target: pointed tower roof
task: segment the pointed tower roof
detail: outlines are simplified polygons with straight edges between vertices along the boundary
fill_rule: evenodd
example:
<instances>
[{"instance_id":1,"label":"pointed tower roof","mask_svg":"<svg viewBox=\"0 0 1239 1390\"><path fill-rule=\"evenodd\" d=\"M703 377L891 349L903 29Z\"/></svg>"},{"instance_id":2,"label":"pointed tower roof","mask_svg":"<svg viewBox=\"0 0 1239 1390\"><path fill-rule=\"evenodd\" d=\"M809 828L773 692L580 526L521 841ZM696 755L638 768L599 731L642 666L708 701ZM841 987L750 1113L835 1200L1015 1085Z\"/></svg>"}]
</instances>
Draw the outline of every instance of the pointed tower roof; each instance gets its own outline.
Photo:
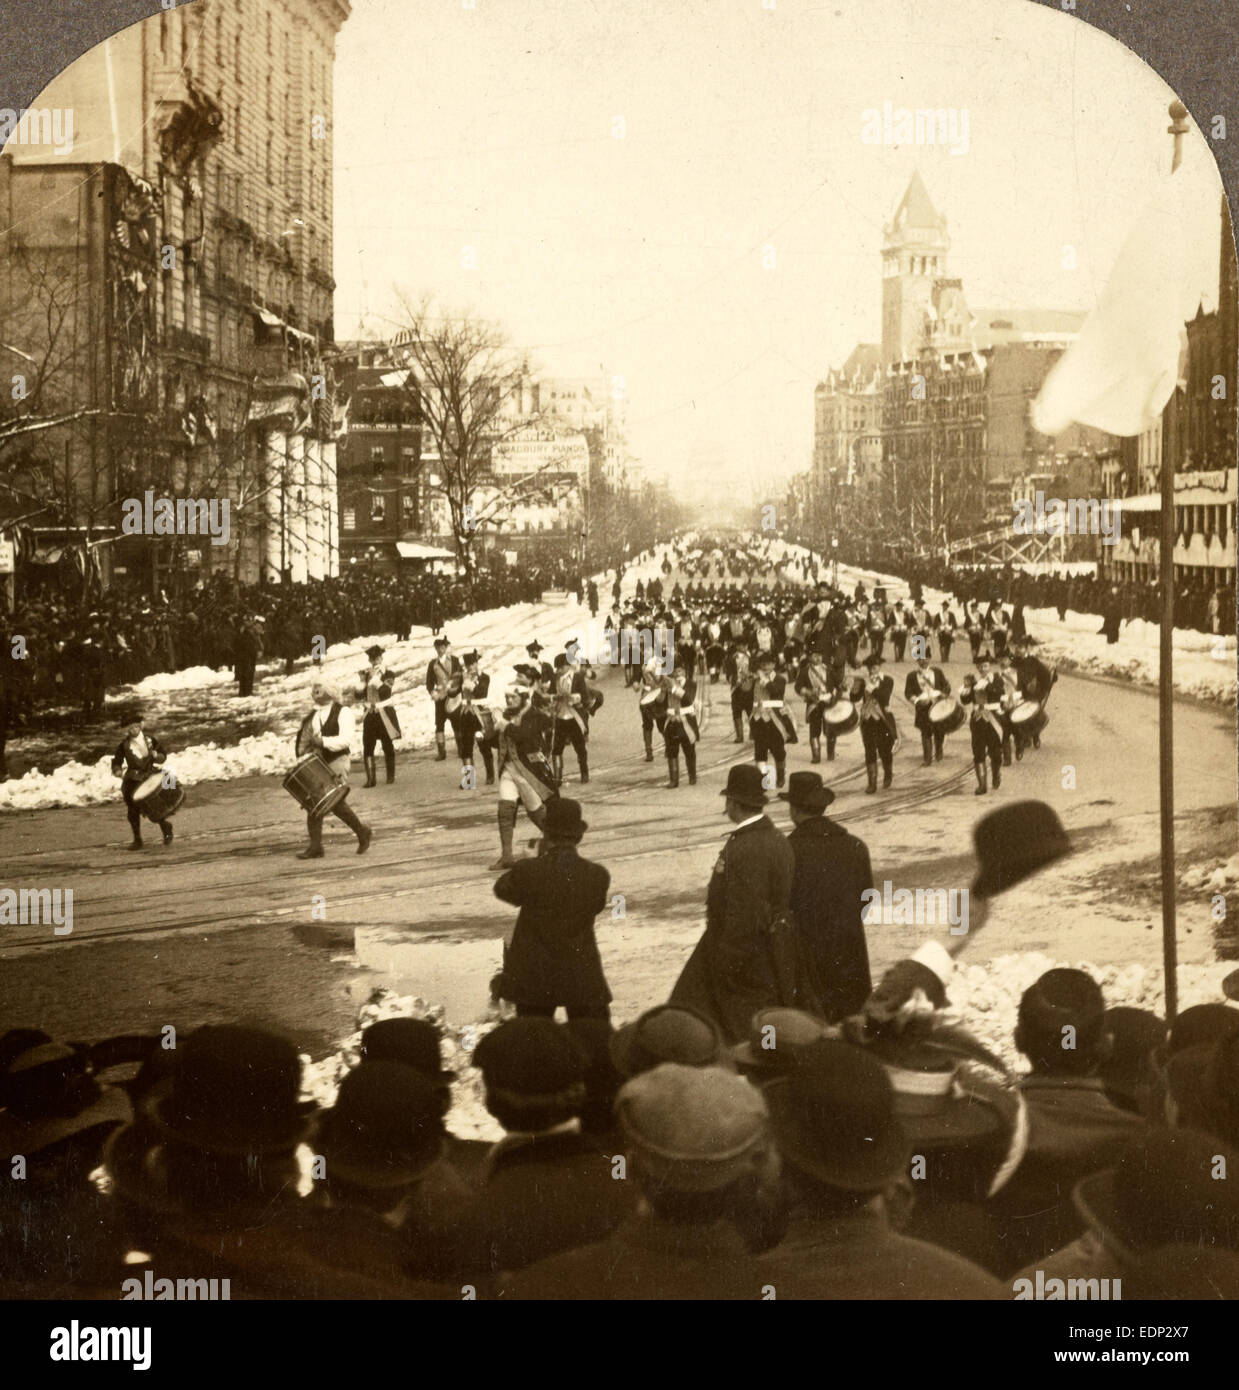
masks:
<instances>
[{"instance_id":1,"label":"pointed tower roof","mask_svg":"<svg viewBox=\"0 0 1239 1390\"><path fill-rule=\"evenodd\" d=\"M930 229L938 229L942 220L933 205L919 171L914 171L908 186L892 217L892 225L899 229L910 227Z\"/></svg>"}]
</instances>

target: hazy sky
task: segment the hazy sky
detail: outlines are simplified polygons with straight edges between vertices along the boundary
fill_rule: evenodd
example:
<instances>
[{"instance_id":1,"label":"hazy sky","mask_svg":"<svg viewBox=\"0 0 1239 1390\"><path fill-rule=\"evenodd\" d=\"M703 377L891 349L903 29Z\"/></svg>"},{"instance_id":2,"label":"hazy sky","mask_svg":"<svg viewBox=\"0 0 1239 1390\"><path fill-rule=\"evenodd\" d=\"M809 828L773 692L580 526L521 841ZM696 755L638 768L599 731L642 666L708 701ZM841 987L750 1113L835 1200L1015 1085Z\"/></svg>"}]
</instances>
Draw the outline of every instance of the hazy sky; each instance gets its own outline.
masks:
<instances>
[{"instance_id":1,"label":"hazy sky","mask_svg":"<svg viewBox=\"0 0 1239 1390\"><path fill-rule=\"evenodd\" d=\"M974 306L1091 308L1134 213L1169 169L1168 87L1131 52L1073 17L1019 0L773 0L561 0L370 0L357 0L340 37L336 70L336 328L339 338L398 327L392 283L498 320L546 373L624 375L632 448L652 470L708 486L703 463L733 474L788 474L806 466L812 445L812 386L859 341L879 339L881 228L917 166L952 235L950 266ZM1201 133L1192 131L1185 152L1192 294L1216 302L1220 181ZM863 112L887 103L967 111L968 151L864 142ZM1075 248L1076 269L1063 270L1065 244Z\"/></svg>"}]
</instances>

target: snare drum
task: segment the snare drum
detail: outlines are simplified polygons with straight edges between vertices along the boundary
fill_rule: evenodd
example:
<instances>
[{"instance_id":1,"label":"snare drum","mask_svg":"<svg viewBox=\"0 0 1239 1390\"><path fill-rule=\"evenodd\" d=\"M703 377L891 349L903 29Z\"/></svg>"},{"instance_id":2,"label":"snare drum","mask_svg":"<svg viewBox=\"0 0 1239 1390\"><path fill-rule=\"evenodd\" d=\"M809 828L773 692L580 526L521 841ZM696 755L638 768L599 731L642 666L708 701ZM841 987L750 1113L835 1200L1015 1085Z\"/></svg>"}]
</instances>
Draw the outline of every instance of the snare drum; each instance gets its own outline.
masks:
<instances>
[{"instance_id":1,"label":"snare drum","mask_svg":"<svg viewBox=\"0 0 1239 1390\"><path fill-rule=\"evenodd\" d=\"M966 716L963 708L955 698L944 698L937 701L931 706L928 716L933 732L945 735L957 731L963 726Z\"/></svg>"},{"instance_id":2,"label":"snare drum","mask_svg":"<svg viewBox=\"0 0 1239 1390\"><path fill-rule=\"evenodd\" d=\"M166 820L176 813L185 799L184 789L177 781L171 786L164 786L163 772L156 772L142 781L133 793L133 802L147 819L156 823Z\"/></svg>"},{"instance_id":3,"label":"snare drum","mask_svg":"<svg viewBox=\"0 0 1239 1390\"><path fill-rule=\"evenodd\" d=\"M325 760L317 753L311 753L299 761L284 779L283 786L309 815L325 816L348 795L349 786L337 778Z\"/></svg>"},{"instance_id":4,"label":"snare drum","mask_svg":"<svg viewBox=\"0 0 1239 1390\"><path fill-rule=\"evenodd\" d=\"M1011 711L1009 717L1012 726L1022 732L1031 736L1038 736L1048 723L1048 716L1038 701L1025 700L1016 705Z\"/></svg>"},{"instance_id":5,"label":"snare drum","mask_svg":"<svg viewBox=\"0 0 1239 1390\"><path fill-rule=\"evenodd\" d=\"M824 711L823 720L833 734L837 735L852 731L857 727L859 720L859 713L851 700L841 699Z\"/></svg>"}]
</instances>

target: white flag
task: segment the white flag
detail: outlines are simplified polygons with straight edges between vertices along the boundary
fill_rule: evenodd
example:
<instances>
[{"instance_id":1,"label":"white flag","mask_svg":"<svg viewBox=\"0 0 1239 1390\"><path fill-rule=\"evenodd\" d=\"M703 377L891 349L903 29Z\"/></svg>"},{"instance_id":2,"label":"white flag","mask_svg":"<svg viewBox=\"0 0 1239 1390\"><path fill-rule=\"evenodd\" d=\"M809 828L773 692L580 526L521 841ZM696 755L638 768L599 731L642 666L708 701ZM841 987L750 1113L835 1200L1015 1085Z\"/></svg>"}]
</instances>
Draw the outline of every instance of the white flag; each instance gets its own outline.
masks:
<instances>
[{"instance_id":1,"label":"white flag","mask_svg":"<svg viewBox=\"0 0 1239 1390\"><path fill-rule=\"evenodd\" d=\"M1121 436L1138 435L1156 424L1178 381L1181 357L1186 348L1182 258L1183 231L1179 205L1180 182L1172 175L1136 222L1118 256L1099 303L1083 324L1079 335L1051 369L1032 408L1033 425L1041 433L1054 436L1076 421Z\"/></svg>"}]
</instances>

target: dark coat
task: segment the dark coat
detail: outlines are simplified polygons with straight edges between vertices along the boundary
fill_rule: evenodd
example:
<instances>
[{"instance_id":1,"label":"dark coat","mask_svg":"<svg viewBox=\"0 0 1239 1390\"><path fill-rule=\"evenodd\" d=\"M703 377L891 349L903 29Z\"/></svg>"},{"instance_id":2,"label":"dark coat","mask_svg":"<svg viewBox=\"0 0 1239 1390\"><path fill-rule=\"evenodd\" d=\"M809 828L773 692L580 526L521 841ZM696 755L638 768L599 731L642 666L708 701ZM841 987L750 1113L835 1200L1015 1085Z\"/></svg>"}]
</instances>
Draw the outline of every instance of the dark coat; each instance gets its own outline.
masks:
<instances>
[{"instance_id":1,"label":"dark coat","mask_svg":"<svg viewBox=\"0 0 1239 1390\"><path fill-rule=\"evenodd\" d=\"M521 908L504 962L504 996L519 1005L548 1006L596 1006L610 1003L612 996L604 975L594 933L594 918L606 906L610 879L607 869L580 857L573 846L557 846L537 858L522 860L498 879L493 890L500 899Z\"/></svg>"},{"instance_id":2,"label":"dark coat","mask_svg":"<svg viewBox=\"0 0 1239 1390\"><path fill-rule=\"evenodd\" d=\"M774 825L765 815L730 834L715 865L707 895L707 928L681 973L672 994L672 1002L693 1007L715 1020L729 1043L747 1039L752 1015L760 1009L794 1001L782 997L772 945L779 922L787 919L795 861L793 849Z\"/></svg>"},{"instance_id":3,"label":"dark coat","mask_svg":"<svg viewBox=\"0 0 1239 1390\"><path fill-rule=\"evenodd\" d=\"M533 1301L761 1300L763 1279L740 1234L732 1225L720 1222L704 1226L668 1223L653 1215L632 1216L606 1239L541 1261L506 1283L500 1297ZM615 1182L616 1187L635 1186L631 1183Z\"/></svg>"},{"instance_id":4,"label":"dark coat","mask_svg":"<svg viewBox=\"0 0 1239 1390\"><path fill-rule=\"evenodd\" d=\"M869 852L863 842L823 815L800 823L786 837L796 859L790 904L797 931L802 987L802 1006L832 1022L858 1012L871 991L871 980L862 913L862 892L874 887Z\"/></svg>"},{"instance_id":5,"label":"dark coat","mask_svg":"<svg viewBox=\"0 0 1239 1390\"><path fill-rule=\"evenodd\" d=\"M1082 1076L1051 1076L1033 1073L1018 1082L1028 1113L1027 1149L1013 1177L987 1205L1000 1226L1007 1266L1011 1271L1059 1249L1083 1233L1084 1223L1070 1196L1075 1185L1084 1178L1114 1164L1119 1152L1146 1128L1143 1119L1118 1108L1106 1096L1101 1078Z\"/></svg>"},{"instance_id":6,"label":"dark coat","mask_svg":"<svg viewBox=\"0 0 1239 1390\"><path fill-rule=\"evenodd\" d=\"M472 1221L481 1233L489 1274L519 1269L550 1256L603 1239L631 1213L636 1201L636 1183L614 1178L612 1158L588 1137L572 1131L540 1135L508 1135L493 1150L485 1183L479 1194Z\"/></svg>"},{"instance_id":7,"label":"dark coat","mask_svg":"<svg viewBox=\"0 0 1239 1390\"><path fill-rule=\"evenodd\" d=\"M761 1283L774 1285L778 1300L1000 1300L1005 1296L1002 1286L982 1269L958 1255L891 1230L884 1216L865 1210L831 1219L802 1214L795 1216L781 1244L758 1258L756 1264Z\"/></svg>"}]
</instances>

